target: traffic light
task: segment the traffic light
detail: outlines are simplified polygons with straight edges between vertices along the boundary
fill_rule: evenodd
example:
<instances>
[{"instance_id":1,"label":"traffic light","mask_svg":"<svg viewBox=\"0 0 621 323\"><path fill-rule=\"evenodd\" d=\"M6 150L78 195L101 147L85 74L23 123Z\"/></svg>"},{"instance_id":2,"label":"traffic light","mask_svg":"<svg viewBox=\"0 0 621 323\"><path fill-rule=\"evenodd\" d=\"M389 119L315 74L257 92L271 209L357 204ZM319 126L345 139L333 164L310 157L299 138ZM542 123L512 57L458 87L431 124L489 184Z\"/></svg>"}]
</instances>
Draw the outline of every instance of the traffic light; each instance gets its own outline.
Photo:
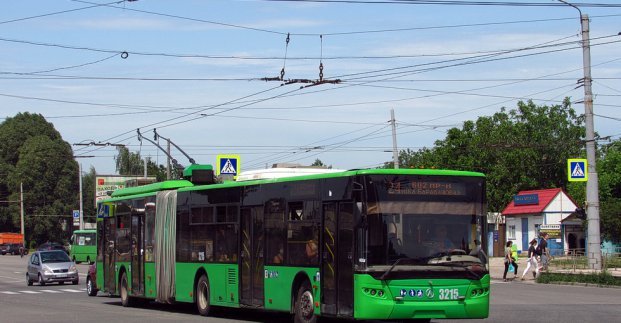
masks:
<instances>
[{"instance_id":1,"label":"traffic light","mask_svg":"<svg viewBox=\"0 0 621 323\"><path fill-rule=\"evenodd\" d=\"M587 216L585 209L581 207L579 207L575 209L575 213L576 213L578 218L584 220L588 217Z\"/></svg>"}]
</instances>

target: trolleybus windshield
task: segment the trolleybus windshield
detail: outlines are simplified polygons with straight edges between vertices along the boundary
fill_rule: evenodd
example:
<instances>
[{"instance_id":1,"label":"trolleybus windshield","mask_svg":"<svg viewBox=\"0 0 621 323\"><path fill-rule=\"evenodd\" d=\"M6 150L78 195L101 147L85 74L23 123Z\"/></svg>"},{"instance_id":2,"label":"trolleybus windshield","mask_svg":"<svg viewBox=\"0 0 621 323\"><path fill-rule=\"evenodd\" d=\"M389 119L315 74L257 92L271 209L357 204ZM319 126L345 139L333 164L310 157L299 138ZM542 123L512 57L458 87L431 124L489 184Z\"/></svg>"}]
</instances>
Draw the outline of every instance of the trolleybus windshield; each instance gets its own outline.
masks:
<instances>
[{"instance_id":1,"label":"trolleybus windshield","mask_svg":"<svg viewBox=\"0 0 621 323\"><path fill-rule=\"evenodd\" d=\"M429 274L465 277L473 277L472 268L476 269L474 275L478 278L485 274L485 266L478 257L470 255L472 250L476 248L475 241L485 241L484 195L483 180L474 178L407 176L402 175L394 176L373 175L368 178L366 185L367 193L364 232L361 238L359 261L367 271L381 273L384 278L387 271L393 276L404 272L423 271Z\"/></svg>"}]
</instances>

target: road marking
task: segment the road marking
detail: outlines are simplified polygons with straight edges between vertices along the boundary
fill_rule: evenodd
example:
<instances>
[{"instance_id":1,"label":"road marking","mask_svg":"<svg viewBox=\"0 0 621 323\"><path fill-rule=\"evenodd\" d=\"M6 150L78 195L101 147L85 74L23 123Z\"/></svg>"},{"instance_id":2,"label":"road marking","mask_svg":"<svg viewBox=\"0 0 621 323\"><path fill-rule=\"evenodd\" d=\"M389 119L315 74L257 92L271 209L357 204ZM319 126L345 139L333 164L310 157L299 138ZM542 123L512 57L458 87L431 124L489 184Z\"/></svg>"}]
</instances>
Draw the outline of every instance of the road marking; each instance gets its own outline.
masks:
<instances>
[{"instance_id":1,"label":"road marking","mask_svg":"<svg viewBox=\"0 0 621 323\"><path fill-rule=\"evenodd\" d=\"M42 292L34 291L17 291L21 293L32 294L38 294Z\"/></svg>"},{"instance_id":2,"label":"road marking","mask_svg":"<svg viewBox=\"0 0 621 323\"><path fill-rule=\"evenodd\" d=\"M0 293L11 295L19 294L20 293L8 291L0 291Z\"/></svg>"},{"instance_id":3,"label":"road marking","mask_svg":"<svg viewBox=\"0 0 621 323\"><path fill-rule=\"evenodd\" d=\"M62 293L61 291L53 290L38 290L42 292L53 293Z\"/></svg>"},{"instance_id":4,"label":"road marking","mask_svg":"<svg viewBox=\"0 0 621 323\"><path fill-rule=\"evenodd\" d=\"M82 292L81 290L69 289L60 289L63 291L76 293L80 293Z\"/></svg>"}]
</instances>

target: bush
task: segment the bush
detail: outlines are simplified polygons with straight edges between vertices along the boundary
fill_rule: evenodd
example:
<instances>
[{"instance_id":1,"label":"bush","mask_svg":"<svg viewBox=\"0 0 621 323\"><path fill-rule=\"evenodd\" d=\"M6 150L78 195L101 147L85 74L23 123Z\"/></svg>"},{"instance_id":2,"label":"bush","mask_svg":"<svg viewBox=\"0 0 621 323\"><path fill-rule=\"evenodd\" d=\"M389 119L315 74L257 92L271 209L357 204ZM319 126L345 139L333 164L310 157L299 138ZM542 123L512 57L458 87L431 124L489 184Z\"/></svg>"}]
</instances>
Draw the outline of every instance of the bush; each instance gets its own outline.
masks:
<instances>
[{"instance_id":1,"label":"bush","mask_svg":"<svg viewBox=\"0 0 621 323\"><path fill-rule=\"evenodd\" d=\"M538 283L542 283L547 284L558 282L562 282L574 284L591 284L601 286L621 286L621 277L612 276L609 272L604 271L600 273L595 273L585 274L581 273L577 274L567 273L541 273L537 280Z\"/></svg>"}]
</instances>

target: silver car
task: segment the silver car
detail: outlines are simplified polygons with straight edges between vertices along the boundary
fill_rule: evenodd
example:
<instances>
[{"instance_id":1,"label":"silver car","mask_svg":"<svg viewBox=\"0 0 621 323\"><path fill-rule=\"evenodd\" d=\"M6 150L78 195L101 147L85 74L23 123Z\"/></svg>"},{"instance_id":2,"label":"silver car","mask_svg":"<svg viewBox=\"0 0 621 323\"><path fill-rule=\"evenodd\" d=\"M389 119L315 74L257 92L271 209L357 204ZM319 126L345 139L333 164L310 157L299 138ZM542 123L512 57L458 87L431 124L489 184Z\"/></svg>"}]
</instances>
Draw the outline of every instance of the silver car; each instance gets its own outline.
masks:
<instances>
[{"instance_id":1,"label":"silver car","mask_svg":"<svg viewBox=\"0 0 621 323\"><path fill-rule=\"evenodd\" d=\"M52 250L48 251L37 251L32 254L28 262L26 277L27 285L31 286L35 280L42 286L48 283L57 282L60 284L64 284L64 282L71 282L76 286L79 282L79 278L77 269L75 264L64 251L56 250Z\"/></svg>"}]
</instances>

